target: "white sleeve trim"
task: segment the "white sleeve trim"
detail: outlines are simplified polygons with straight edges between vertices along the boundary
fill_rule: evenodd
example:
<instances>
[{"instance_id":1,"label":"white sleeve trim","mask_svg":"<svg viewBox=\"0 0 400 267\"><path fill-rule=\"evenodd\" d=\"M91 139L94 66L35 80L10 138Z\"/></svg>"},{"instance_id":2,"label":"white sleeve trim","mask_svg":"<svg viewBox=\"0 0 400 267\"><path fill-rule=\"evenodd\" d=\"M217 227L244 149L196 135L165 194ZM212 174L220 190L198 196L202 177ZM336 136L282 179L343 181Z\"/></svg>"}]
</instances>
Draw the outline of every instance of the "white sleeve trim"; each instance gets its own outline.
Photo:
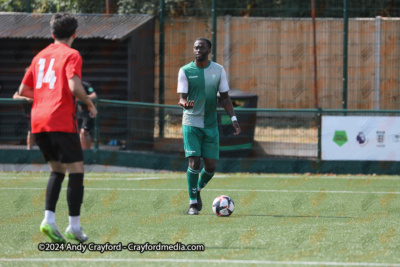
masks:
<instances>
[{"instance_id":1,"label":"white sleeve trim","mask_svg":"<svg viewBox=\"0 0 400 267\"><path fill-rule=\"evenodd\" d=\"M225 68L222 68L220 81L219 90L220 93L228 92L229 91L229 87L227 79L225 70L223 69Z\"/></svg>"},{"instance_id":2,"label":"white sleeve trim","mask_svg":"<svg viewBox=\"0 0 400 267\"><path fill-rule=\"evenodd\" d=\"M181 67L178 74L178 79L177 92L180 93L188 93L188 81L186 76L184 72Z\"/></svg>"}]
</instances>

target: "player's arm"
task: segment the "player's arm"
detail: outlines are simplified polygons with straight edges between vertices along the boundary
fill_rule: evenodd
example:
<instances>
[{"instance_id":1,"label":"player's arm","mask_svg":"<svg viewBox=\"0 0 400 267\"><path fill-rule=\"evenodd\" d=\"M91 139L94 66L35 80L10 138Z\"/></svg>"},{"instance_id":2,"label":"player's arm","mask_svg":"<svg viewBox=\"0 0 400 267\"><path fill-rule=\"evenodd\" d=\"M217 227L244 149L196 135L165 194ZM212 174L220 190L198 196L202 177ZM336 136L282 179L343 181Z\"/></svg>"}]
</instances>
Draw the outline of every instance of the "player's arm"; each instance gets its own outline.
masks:
<instances>
[{"instance_id":1,"label":"player's arm","mask_svg":"<svg viewBox=\"0 0 400 267\"><path fill-rule=\"evenodd\" d=\"M235 131L234 135L236 135L240 134L241 130L240 126L235 115L235 114L231 100L227 91L222 93L220 92L221 99L222 105L230 117L232 121L232 124L235 129Z\"/></svg>"},{"instance_id":2,"label":"player's arm","mask_svg":"<svg viewBox=\"0 0 400 267\"><path fill-rule=\"evenodd\" d=\"M85 104L87 105L90 112L90 115L93 119L97 114L97 110L93 102L92 101L86 93L82 85L81 79L76 75L75 75L70 79L68 80L69 88L74 96L75 96Z\"/></svg>"},{"instance_id":3,"label":"player's arm","mask_svg":"<svg viewBox=\"0 0 400 267\"><path fill-rule=\"evenodd\" d=\"M231 99L230 98L228 93L229 89L228 81L227 80L226 73L224 69L222 69L220 82L219 86L219 90L221 98L222 105L230 117L232 121L232 124L235 129L235 131L234 135L236 135L240 134L241 130L240 126L235 115Z\"/></svg>"},{"instance_id":4,"label":"player's arm","mask_svg":"<svg viewBox=\"0 0 400 267\"><path fill-rule=\"evenodd\" d=\"M33 101L34 95L34 83L33 74L31 70L33 68L27 68L24 75L23 79L20 86L18 90L18 95L22 97L26 97L32 99Z\"/></svg>"},{"instance_id":5,"label":"player's arm","mask_svg":"<svg viewBox=\"0 0 400 267\"><path fill-rule=\"evenodd\" d=\"M13 98L14 99L22 99L27 101L27 102L31 103L33 102L33 98L29 98L24 96L19 95L19 92L18 91L14 93Z\"/></svg>"},{"instance_id":6,"label":"player's arm","mask_svg":"<svg viewBox=\"0 0 400 267\"><path fill-rule=\"evenodd\" d=\"M182 69L180 69L178 75L178 84L177 91L180 95L180 99L178 104L184 109L189 109L193 108L194 104L194 101L192 100L187 101L188 89L189 91L188 85L188 81L186 75Z\"/></svg>"},{"instance_id":7,"label":"player's arm","mask_svg":"<svg viewBox=\"0 0 400 267\"><path fill-rule=\"evenodd\" d=\"M189 109L193 108L194 104L194 101L192 100L187 101L187 93L180 93L180 99L178 104L184 109Z\"/></svg>"},{"instance_id":8,"label":"player's arm","mask_svg":"<svg viewBox=\"0 0 400 267\"><path fill-rule=\"evenodd\" d=\"M96 99L97 98L97 94L94 92L88 95L88 97L92 100Z\"/></svg>"},{"instance_id":9,"label":"player's arm","mask_svg":"<svg viewBox=\"0 0 400 267\"><path fill-rule=\"evenodd\" d=\"M18 97L25 97L31 99L33 102L34 94L33 87L28 86L22 83L19 88ZM17 94L16 92L13 97L15 100L17 98L14 98L15 94Z\"/></svg>"}]
</instances>

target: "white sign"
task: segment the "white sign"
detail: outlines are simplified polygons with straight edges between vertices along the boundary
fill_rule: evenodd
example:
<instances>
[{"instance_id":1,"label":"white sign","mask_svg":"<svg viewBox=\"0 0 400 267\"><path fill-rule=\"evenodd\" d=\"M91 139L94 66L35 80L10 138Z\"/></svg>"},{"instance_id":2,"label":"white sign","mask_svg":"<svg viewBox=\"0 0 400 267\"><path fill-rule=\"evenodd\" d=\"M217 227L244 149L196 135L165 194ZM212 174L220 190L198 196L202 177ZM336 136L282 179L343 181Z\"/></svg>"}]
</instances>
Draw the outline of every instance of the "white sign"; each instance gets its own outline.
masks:
<instances>
[{"instance_id":1,"label":"white sign","mask_svg":"<svg viewBox=\"0 0 400 267\"><path fill-rule=\"evenodd\" d=\"M372 117L354 116L322 116L322 135L321 146L322 160L356 160L379 161L400 161L400 117L390 117L376 116Z\"/></svg>"}]
</instances>

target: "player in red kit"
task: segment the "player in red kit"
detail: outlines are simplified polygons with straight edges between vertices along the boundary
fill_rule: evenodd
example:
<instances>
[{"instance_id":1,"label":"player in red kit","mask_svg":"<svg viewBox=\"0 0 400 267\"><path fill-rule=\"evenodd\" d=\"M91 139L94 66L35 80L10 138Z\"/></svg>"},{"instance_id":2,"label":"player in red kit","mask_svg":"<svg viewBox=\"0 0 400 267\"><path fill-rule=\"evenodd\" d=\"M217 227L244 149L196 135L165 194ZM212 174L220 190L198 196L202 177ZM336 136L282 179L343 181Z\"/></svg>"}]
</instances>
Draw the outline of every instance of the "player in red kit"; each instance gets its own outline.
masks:
<instances>
[{"instance_id":1,"label":"player in red kit","mask_svg":"<svg viewBox=\"0 0 400 267\"><path fill-rule=\"evenodd\" d=\"M96 117L97 111L93 103L87 95L82 85L81 79L82 59L78 51L71 48L78 25L76 18L69 13L57 13L52 18L50 23L52 35L55 41L37 54L34 58L22 81L19 90L20 95L33 98L33 104L31 114L31 129L36 142L50 166L51 174L47 185L45 207L45 215L40 228L41 232L48 236L52 242L66 242L55 223L55 210L64 177L67 170L69 174L67 193L67 199L69 210L69 225L66 230L65 235L80 242L85 242L88 238L82 231L80 223L80 211L83 200L84 187L83 182L84 173L83 162L83 157L76 117L76 97L84 102L88 107L92 118Z\"/></svg>"}]
</instances>

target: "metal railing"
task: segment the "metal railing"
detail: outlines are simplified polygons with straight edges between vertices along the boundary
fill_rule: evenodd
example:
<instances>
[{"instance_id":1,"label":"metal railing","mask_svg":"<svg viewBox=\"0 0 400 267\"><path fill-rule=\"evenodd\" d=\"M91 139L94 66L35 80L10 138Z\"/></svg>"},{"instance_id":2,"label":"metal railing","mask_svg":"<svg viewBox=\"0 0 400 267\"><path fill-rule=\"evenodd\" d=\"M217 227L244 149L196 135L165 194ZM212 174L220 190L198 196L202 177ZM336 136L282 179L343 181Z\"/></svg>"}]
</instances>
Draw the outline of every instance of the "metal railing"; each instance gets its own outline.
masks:
<instances>
[{"instance_id":1,"label":"metal railing","mask_svg":"<svg viewBox=\"0 0 400 267\"><path fill-rule=\"evenodd\" d=\"M321 159L321 119L322 115L353 116L400 116L400 110L351 110L331 109L327 110L319 109L279 109L239 108L235 109L238 118L242 129L242 134L236 137L232 136L233 130L230 120L225 111L219 108L217 114L220 136L220 151L222 157L243 157L254 158L258 157L283 158L298 158ZM139 151L144 153L167 154L183 154L182 127L182 109L176 105L167 105L99 99L95 102L99 112L95 120L94 127L91 134L94 143L92 149L97 150L106 150ZM25 100L0 99L0 146L9 149L23 149L28 128L28 123L23 109L26 104ZM160 135L160 121L164 122L164 134ZM164 114L163 118L159 118L159 114Z\"/></svg>"}]
</instances>

